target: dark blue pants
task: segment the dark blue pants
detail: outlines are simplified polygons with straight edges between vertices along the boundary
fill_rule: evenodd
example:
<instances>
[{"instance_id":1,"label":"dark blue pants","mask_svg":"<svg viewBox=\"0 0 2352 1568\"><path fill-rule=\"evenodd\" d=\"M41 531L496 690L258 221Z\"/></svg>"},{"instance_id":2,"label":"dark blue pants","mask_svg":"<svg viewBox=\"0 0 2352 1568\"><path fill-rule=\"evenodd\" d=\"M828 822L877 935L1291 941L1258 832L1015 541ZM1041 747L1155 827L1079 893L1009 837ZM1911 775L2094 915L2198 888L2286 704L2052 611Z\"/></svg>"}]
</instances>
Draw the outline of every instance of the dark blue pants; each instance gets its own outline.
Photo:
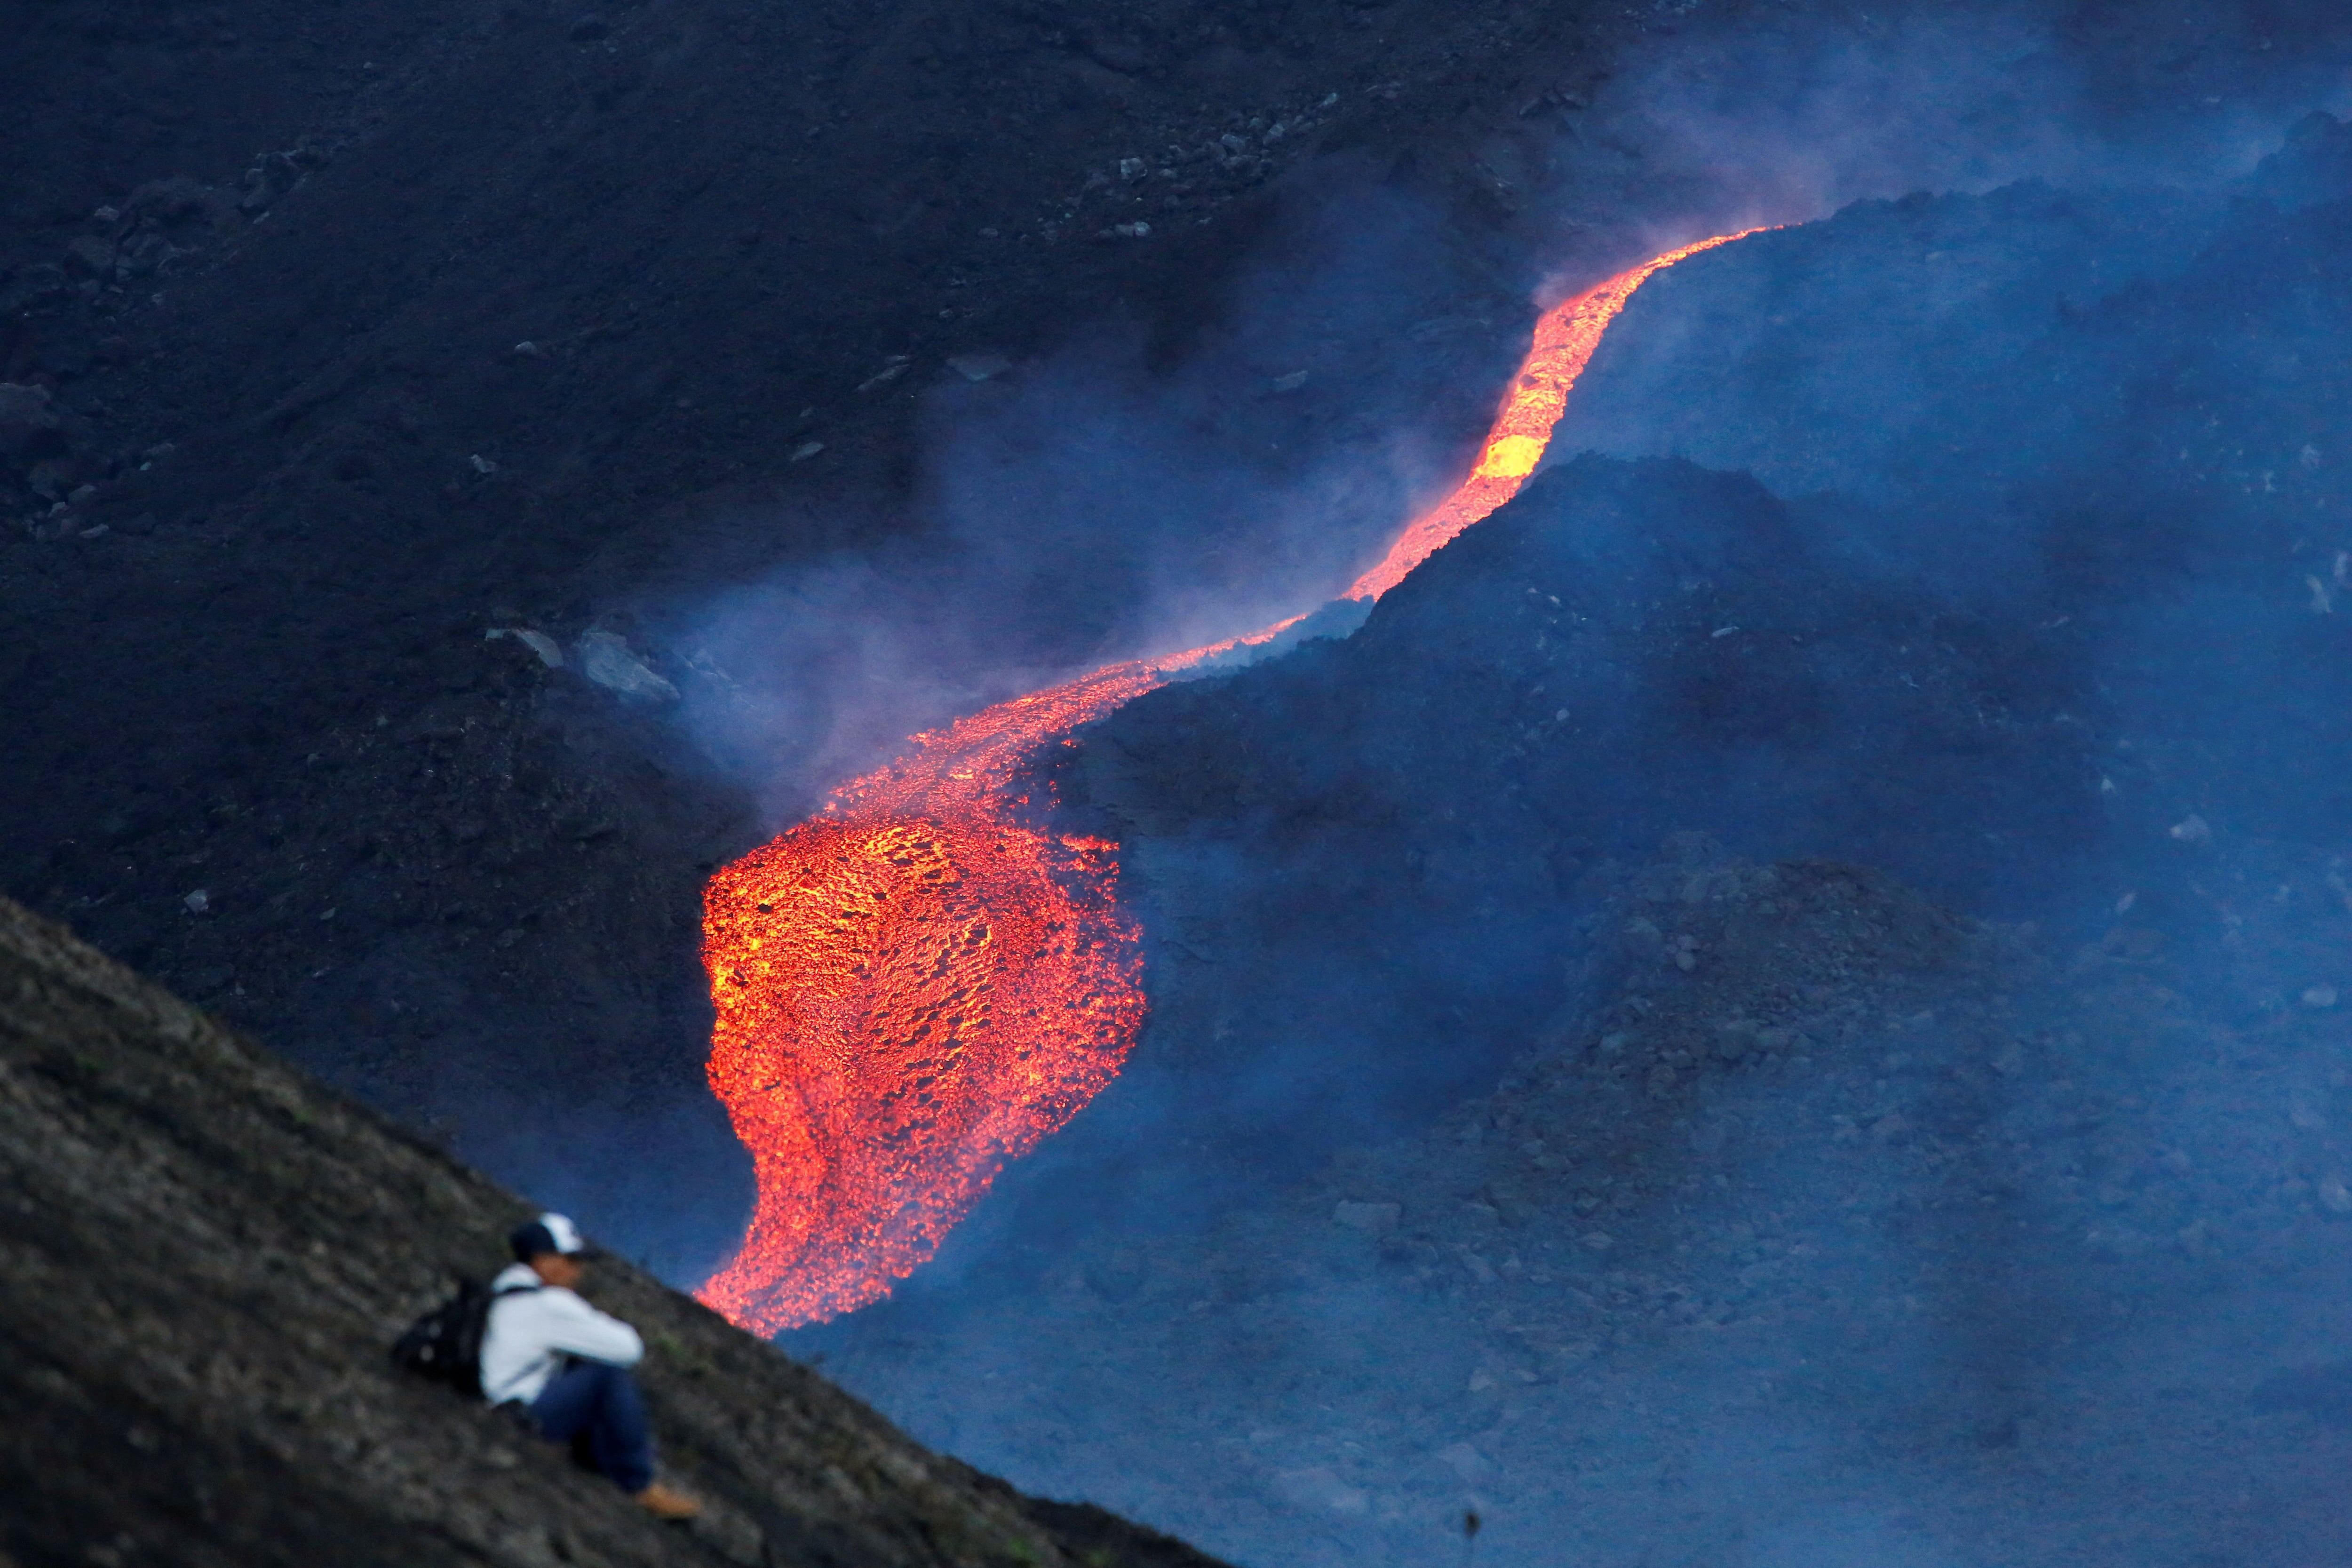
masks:
<instances>
[{"instance_id":1,"label":"dark blue pants","mask_svg":"<svg viewBox=\"0 0 2352 1568\"><path fill-rule=\"evenodd\" d=\"M600 1363L578 1362L554 1375L529 1408L531 1423L540 1435L548 1441L571 1444L577 1455L630 1495L642 1491L654 1479L654 1458L648 1423L638 1391L627 1371Z\"/></svg>"}]
</instances>

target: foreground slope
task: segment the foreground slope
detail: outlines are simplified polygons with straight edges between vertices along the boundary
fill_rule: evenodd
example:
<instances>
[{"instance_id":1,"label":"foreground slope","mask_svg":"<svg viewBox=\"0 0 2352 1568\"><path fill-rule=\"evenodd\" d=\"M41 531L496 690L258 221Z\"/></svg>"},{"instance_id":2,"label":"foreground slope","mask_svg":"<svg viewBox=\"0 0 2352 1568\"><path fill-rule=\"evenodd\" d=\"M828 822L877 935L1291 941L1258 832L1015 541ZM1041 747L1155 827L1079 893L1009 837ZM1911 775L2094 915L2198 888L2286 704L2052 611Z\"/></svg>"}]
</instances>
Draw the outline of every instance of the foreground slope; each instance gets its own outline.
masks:
<instances>
[{"instance_id":1,"label":"foreground slope","mask_svg":"<svg viewBox=\"0 0 2352 1568\"><path fill-rule=\"evenodd\" d=\"M1207 1564L1210 1559L1092 1509L1040 1502L919 1447L824 1380L617 1259L601 1266L589 1293L646 1332L645 1386L671 1472L713 1505L692 1531L665 1529L489 1411L392 1371L383 1352L408 1319L444 1292L452 1270L485 1274L499 1262L495 1239L529 1210L525 1203L371 1113L331 1095L57 927L0 900L0 1563L390 1563Z\"/></svg>"}]
</instances>

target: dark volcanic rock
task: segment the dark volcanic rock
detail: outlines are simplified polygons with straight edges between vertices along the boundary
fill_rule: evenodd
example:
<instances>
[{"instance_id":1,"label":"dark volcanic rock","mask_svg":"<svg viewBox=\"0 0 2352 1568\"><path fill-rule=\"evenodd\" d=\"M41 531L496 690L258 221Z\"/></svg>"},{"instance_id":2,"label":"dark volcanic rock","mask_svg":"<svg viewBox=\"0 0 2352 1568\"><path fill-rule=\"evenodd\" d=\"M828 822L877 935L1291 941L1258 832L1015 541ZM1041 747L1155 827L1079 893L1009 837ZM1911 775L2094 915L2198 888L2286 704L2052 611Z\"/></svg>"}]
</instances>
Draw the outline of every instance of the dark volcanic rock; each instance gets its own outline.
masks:
<instances>
[{"instance_id":1,"label":"dark volcanic rock","mask_svg":"<svg viewBox=\"0 0 2352 1568\"><path fill-rule=\"evenodd\" d=\"M58 429L58 421L50 409L52 395L46 387L0 382L0 454L13 456L33 447L39 438Z\"/></svg>"},{"instance_id":2,"label":"dark volcanic rock","mask_svg":"<svg viewBox=\"0 0 2352 1568\"><path fill-rule=\"evenodd\" d=\"M406 1321L445 1294L453 1271L487 1274L524 1204L412 1136L307 1080L168 994L6 900L0 902L0 1561L26 1563L356 1564L497 1563L1120 1564L1211 1567L1200 1553L1086 1506L1039 1502L919 1447L814 1374L618 1259L600 1264L589 1293L640 1328L652 1350L641 1374L670 1471L712 1505L691 1531L655 1525L615 1490L478 1404L392 1370L384 1352Z\"/></svg>"}]
</instances>

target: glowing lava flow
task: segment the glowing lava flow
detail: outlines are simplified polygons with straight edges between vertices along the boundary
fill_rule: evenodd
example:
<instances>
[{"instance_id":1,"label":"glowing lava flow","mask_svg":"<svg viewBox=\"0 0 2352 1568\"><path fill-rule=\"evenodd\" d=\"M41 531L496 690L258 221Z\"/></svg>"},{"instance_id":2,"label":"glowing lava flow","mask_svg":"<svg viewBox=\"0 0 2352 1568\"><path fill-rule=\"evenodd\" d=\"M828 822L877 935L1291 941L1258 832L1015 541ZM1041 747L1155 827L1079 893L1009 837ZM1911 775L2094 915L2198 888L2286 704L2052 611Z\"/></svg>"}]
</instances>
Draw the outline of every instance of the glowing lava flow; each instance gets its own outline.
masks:
<instances>
[{"instance_id":1,"label":"glowing lava flow","mask_svg":"<svg viewBox=\"0 0 2352 1568\"><path fill-rule=\"evenodd\" d=\"M700 1299L738 1323L769 1334L870 1303L930 1256L1003 1167L1061 1127L1118 1073L1144 1017L1139 931L1117 903L1115 844L1053 833L1019 789L1022 769L1045 747L1227 647L1270 639L1288 622L1246 637L1159 660L1122 662L913 737L909 754L837 790L824 812L715 874L706 892L704 954L717 1014L708 1076L755 1162L756 1211L736 1257L700 1289ZM1376 600L1443 544L1510 500L1538 464L1575 380L1629 296L1654 272L1739 234L1688 245L1610 279L1547 313L1469 479L1412 524L1344 596Z\"/></svg>"}]
</instances>

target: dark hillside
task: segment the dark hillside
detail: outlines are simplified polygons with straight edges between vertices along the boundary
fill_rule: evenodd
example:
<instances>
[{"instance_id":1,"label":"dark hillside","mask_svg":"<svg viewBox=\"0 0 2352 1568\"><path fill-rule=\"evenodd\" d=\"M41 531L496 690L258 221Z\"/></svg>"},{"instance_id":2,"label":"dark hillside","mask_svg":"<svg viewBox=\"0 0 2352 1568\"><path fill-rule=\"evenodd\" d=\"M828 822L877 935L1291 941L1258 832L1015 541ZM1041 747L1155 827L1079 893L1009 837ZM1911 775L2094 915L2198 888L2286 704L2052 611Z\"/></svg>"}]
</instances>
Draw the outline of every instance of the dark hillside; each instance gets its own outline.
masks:
<instances>
[{"instance_id":1,"label":"dark hillside","mask_svg":"<svg viewBox=\"0 0 2352 1568\"><path fill-rule=\"evenodd\" d=\"M653 1524L603 1480L584 1475L487 1409L393 1371L383 1351L407 1320L443 1293L452 1270L485 1274L499 1262L494 1238L529 1211L520 1200L369 1112L320 1089L184 1004L11 902L0 902L0 1562L31 1568L69 1564L600 1564L1211 1565L1200 1553L1089 1508L1038 1502L919 1447L816 1375L616 1259L600 1265L590 1293L642 1329L651 1349L642 1377L671 1469L713 1505L690 1531Z\"/></svg>"}]
</instances>

